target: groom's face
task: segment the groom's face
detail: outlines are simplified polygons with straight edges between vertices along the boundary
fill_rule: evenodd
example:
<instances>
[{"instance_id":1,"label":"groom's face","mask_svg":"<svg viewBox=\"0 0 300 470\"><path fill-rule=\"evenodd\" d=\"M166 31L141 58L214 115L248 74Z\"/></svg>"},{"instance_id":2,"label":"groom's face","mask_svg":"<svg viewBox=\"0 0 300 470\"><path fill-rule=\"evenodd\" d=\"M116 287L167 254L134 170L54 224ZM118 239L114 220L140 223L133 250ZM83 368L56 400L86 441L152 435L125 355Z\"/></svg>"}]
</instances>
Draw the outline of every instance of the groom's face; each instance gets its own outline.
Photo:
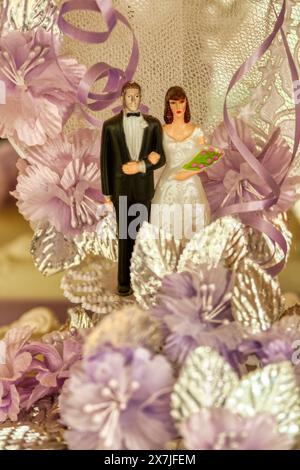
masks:
<instances>
[{"instance_id":1,"label":"groom's face","mask_svg":"<svg viewBox=\"0 0 300 470\"><path fill-rule=\"evenodd\" d=\"M130 88L126 89L123 95L123 106L125 110L131 112L135 112L139 109L141 100L141 96L140 91L136 88Z\"/></svg>"}]
</instances>

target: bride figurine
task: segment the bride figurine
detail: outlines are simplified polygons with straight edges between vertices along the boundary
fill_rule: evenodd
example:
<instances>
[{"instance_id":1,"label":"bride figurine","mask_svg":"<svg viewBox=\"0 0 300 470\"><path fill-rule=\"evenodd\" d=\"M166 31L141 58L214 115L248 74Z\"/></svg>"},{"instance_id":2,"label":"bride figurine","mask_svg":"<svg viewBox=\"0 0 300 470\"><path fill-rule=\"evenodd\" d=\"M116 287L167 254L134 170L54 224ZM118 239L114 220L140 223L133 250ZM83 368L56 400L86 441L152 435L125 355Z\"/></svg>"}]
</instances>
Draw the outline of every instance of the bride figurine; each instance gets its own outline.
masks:
<instances>
[{"instance_id":1,"label":"bride figurine","mask_svg":"<svg viewBox=\"0 0 300 470\"><path fill-rule=\"evenodd\" d=\"M204 134L200 127L193 124L190 120L190 110L188 100L185 92L180 86L173 86L167 92L165 98L165 104L164 119L166 123L163 127L163 143L166 159L166 165L157 184L151 207L151 223L157 226L170 234L176 239L190 239L194 233L200 230L210 222L210 209L199 175L200 171L183 170L183 166L191 161L205 143Z\"/></svg>"}]
</instances>

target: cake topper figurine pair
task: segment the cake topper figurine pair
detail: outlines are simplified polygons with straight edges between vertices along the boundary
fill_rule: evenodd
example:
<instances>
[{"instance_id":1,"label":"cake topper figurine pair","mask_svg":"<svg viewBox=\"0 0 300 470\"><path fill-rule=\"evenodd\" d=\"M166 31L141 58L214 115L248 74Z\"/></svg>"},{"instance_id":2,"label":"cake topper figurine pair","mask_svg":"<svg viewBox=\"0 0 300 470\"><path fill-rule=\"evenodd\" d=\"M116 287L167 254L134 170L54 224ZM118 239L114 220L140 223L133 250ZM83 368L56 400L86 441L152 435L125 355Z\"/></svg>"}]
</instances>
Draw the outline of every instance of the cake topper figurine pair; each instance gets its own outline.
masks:
<instances>
[{"instance_id":1,"label":"cake topper figurine pair","mask_svg":"<svg viewBox=\"0 0 300 470\"><path fill-rule=\"evenodd\" d=\"M118 232L118 295L132 295L130 283L130 261L137 232L144 221L149 221L180 239L183 229L185 237L187 230L195 230L200 212L202 226L209 223L210 214L208 202L200 179L196 175L203 169L184 170L183 166L191 161L204 143L204 136L202 130L191 122L188 99L183 89L177 86L169 88L165 98L164 120L166 124L162 127L158 119L140 112L141 88L136 82L126 82L122 89L123 110L117 115L104 122L102 131L101 154L100 158L102 191L106 199L106 205L111 209L115 207ZM158 182L156 189L154 189L154 170L166 165ZM188 207L190 217L183 217L176 212L182 207ZM166 206L170 213L165 217ZM169 215L173 216L171 223ZM180 222L180 227L175 226Z\"/></svg>"}]
</instances>

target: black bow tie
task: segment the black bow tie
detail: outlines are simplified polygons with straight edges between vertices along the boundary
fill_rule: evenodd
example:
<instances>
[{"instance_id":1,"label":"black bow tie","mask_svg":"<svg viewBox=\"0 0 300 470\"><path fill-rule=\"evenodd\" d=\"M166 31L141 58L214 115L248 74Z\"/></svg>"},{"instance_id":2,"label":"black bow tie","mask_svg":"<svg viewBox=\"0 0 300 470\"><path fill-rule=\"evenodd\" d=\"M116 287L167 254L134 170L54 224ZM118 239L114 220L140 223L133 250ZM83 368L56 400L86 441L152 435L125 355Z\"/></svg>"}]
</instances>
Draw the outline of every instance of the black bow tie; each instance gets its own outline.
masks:
<instances>
[{"instance_id":1,"label":"black bow tie","mask_svg":"<svg viewBox=\"0 0 300 470\"><path fill-rule=\"evenodd\" d=\"M139 117L140 116L140 112L135 112L137 113L127 113L127 117L132 117L130 116Z\"/></svg>"}]
</instances>

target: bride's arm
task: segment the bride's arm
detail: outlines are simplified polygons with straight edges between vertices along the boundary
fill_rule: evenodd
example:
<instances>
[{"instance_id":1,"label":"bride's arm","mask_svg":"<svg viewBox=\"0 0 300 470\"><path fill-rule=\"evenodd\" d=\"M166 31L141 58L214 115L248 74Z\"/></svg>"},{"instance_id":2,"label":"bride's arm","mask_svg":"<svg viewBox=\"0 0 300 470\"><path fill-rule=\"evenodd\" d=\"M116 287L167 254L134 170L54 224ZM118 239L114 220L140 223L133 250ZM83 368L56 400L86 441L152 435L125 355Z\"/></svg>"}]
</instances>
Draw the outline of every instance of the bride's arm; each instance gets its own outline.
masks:
<instances>
[{"instance_id":1,"label":"bride's arm","mask_svg":"<svg viewBox=\"0 0 300 470\"><path fill-rule=\"evenodd\" d=\"M220 147L213 144L208 143L208 141L206 137L205 137L203 133L199 138L198 140L199 150L200 151L203 149L208 148L218 152L222 155L224 154L224 149Z\"/></svg>"},{"instance_id":2,"label":"bride's arm","mask_svg":"<svg viewBox=\"0 0 300 470\"><path fill-rule=\"evenodd\" d=\"M209 143L207 138L204 134L202 130L201 129L201 134L198 139L198 144L200 148L199 150L200 150L204 147L209 147L214 149L222 154L224 153L224 149L215 145Z\"/></svg>"},{"instance_id":3,"label":"bride's arm","mask_svg":"<svg viewBox=\"0 0 300 470\"><path fill-rule=\"evenodd\" d=\"M204 135L205 134L201 134L201 135L198 140L198 144L201 146L207 144L207 140Z\"/></svg>"},{"instance_id":4,"label":"bride's arm","mask_svg":"<svg viewBox=\"0 0 300 470\"><path fill-rule=\"evenodd\" d=\"M172 177L172 179L179 180L177 181L182 181L187 179L197 174L201 173L204 169L203 169L195 171L181 170Z\"/></svg>"}]
</instances>

